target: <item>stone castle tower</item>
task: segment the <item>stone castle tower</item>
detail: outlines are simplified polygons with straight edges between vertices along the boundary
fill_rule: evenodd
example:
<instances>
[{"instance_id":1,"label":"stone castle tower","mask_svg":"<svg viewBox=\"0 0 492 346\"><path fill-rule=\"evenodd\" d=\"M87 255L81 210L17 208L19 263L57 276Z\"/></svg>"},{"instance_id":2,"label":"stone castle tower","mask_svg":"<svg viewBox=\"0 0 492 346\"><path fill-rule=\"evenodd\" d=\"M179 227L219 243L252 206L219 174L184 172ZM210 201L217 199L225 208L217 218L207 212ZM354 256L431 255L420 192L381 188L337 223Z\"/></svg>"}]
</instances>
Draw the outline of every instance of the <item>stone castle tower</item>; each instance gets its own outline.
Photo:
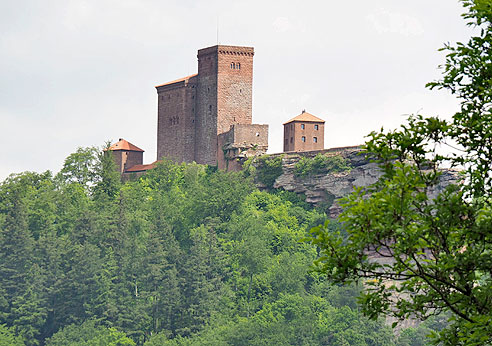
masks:
<instances>
[{"instance_id":1,"label":"stone castle tower","mask_svg":"<svg viewBox=\"0 0 492 346\"><path fill-rule=\"evenodd\" d=\"M324 129L325 121L303 110L301 114L284 123L284 152L298 151L305 151L324 150Z\"/></svg>"},{"instance_id":2,"label":"stone castle tower","mask_svg":"<svg viewBox=\"0 0 492 346\"><path fill-rule=\"evenodd\" d=\"M198 50L198 73L190 76L157 86L158 104L157 159L168 157L180 162L196 162L202 164L219 165L219 168L227 168L228 161L240 159L242 154L254 150L266 153L268 142L268 125L252 125L252 89L254 48L248 47L218 45Z\"/></svg>"}]
</instances>

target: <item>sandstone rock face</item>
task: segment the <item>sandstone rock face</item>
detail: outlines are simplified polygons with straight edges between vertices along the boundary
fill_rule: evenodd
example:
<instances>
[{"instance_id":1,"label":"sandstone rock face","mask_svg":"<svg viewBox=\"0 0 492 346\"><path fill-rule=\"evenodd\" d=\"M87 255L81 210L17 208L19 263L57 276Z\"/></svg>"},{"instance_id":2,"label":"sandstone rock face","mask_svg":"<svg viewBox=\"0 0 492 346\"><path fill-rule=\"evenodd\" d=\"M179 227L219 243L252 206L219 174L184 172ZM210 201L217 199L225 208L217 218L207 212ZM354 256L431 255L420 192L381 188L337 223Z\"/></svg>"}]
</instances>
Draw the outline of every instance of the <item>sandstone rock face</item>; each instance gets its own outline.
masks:
<instances>
[{"instance_id":1,"label":"sandstone rock face","mask_svg":"<svg viewBox=\"0 0 492 346\"><path fill-rule=\"evenodd\" d=\"M278 177L275 182L274 188L279 188L305 195L308 203L326 208L328 215L332 218L337 217L341 211L341 209L337 202L338 199L345 196L353 191L355 187L367 186L376 182L382 174L381 170L376 163L370 162L361 152L360 146L352 147L336 148L309 152L276 154L271 156L283 155L282 162L283 174ZM313 158L320 153L327 156L341 156L352 169L339 172L322 171L304 176L296 176L295 171L295 165L304 157ZM447 185L453 182L457 181L457 172L450 170L443 170L443 174L441 178L442 182L431 194L433 197Z\"/></svg>"},{"instance_id":2,"label":"sandstone rock face","mask_svg":"<svg viewBox=\"0 0 492 346\"><path fill-rule=\"evenodd\" d=\"M305 195L308 203L318 206L325 206L330 217L335 217L341 212L336 200L352 192L355 186L366 186L377 181L381 174L380 170L375 163L371 163L361 155L359 147L350 147L346 148L338 148L319 151L296 153L285 153L282 160L283 174L276 179L274 188L279 188ZM295 166L302 157L314 158L319 153L329 156L342 156L352 168L348 170L340 172L334 172L322 171L302 177L295 175Z\"/></svg>"}]
</instances>

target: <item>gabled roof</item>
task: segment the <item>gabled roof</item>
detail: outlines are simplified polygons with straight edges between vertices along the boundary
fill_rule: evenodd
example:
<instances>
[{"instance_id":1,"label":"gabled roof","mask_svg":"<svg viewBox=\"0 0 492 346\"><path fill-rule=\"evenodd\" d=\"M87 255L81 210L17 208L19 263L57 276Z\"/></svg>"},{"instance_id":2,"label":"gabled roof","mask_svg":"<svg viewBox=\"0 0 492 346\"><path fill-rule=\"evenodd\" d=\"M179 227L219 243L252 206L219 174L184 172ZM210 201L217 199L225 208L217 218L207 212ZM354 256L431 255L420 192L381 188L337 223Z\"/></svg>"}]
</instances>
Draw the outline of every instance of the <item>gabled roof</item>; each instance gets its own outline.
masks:
<instances>
[{"instance_id":1,"label":"gabled roof","mask_svg":"<svg viewBox=\"0 0 492 346\"><path fill-rule=\"evenodd\" d=\"M325 123L325 121L307 112L303 111L301 114L291 119L283 124L284 125L295 121L304 122L310 122Z\"/></svg>"},{"instance_id":2,"label":"gabled roof","mask_svg":"<svg viewBox=\"0 0 492 346\"><path fill-rule=\"evenodd\" d=\"M135 165L125 171L125 173L130 172L136 172L147 171L147 170L155 168L157 161L154 162L150 164L141 164Z\"/></svg>"},{"instance_id":3,"label":"gabled roof","mask_svg":"<svg viewBox=\"0 0 492 346\"><path fill-rule=\"evenodd\" d=\"M199 74L193 74L188 76L187 76L173 81L162 84L155 86L155 88L157 88L168 85L174 84L179 82L186 81L186 80L196 76Z\"/></svg>"},{"instance_id":4,"label":"gabled roof","mask_svg":"<svg viewBox=\"0 0 492 346\"><path fill-rule=\"evenodd\" d=\"M108 149L114 151L125 150L130 151L134 151L143 152L145 151L141 149L127 141L121 138L120 138L118 142L110 146Z\"/></svg>"}]
</instances>

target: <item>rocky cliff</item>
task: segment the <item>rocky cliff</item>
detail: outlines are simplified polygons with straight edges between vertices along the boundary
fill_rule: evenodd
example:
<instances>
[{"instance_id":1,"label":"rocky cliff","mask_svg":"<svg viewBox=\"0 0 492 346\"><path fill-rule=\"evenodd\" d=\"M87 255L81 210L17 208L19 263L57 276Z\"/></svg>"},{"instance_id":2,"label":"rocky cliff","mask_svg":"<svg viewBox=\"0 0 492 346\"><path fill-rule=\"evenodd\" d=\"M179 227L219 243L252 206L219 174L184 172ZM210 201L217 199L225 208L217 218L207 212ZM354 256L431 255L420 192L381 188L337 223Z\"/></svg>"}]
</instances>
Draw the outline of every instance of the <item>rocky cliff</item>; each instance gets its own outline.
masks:
<instances>
[{"instance_id":1,"label":"rocky cliff","mask_svg":"<svg viewBox=\"0 0 492 346\"><path fill-rule=\"evenodd\" d=\"M273 184L273 188L279 188L305 195L308 203L325 208L330 217L336 217L341 210L336 200L353 191L354 187L366 186L377 181L381 174L377 164L369 161L361 152L360 147L356 146L297 153L287 153L270 155L269 160L281 159L281 169ZM434 194L451 182L457 180L457 171L444 170L441 178L442 182ZM325 161L319 161L311 166L300 169L299 161L313 162L320 158L322 155ZM338 165L330 165L330 160L338 158ZM258 185L262 186L262 182L257 179ZM344 167L340 167L340 162L345 163Z\"/></svg>"}]
</instances>

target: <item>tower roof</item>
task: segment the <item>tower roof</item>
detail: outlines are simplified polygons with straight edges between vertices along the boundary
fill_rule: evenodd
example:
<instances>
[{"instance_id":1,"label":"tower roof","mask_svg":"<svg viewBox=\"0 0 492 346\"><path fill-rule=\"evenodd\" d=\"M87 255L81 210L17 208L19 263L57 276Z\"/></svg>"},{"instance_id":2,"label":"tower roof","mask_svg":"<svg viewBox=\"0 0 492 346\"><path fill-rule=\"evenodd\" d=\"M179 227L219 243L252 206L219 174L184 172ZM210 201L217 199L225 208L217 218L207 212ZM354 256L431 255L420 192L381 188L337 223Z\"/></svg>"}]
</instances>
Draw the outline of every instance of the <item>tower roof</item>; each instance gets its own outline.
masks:
<instances>
[{"instance_id":1,"label":"tower roof","mask_svg":"<svg viewBox=\"0 0 492 346\"><path fill-rule=\"evenodd\" d=\"M155 88L159 88L160 87L169 85L181 82L186 81L191 78L197 76L197 74L193 74L188 76L187 76L176 80L155 86Z\"/></svg>"},{"instance_id":2,"label":"tower roof","mask_svg":"<svg viewBox=\"0 0 492 346\"><path fill-rule=\"evenodd\" d=\"M108 149L114 151L124 150L129 151L134 151L143 152L145 151L141 149L129 142L121 138L120 138L118 142L110 146Z\"/></svg>"},{"instance_id":3,"label":"tower roof","mask_svg":"<svg viewBox=\"0 0 492 346\"><path fill-rule=\"evenodd\" d=\"M301 114L291 119L283 124L284 125L295 121L304 122L310 122L325 123L325 121L303 110Z\"/></svg>"}]
</instances>

